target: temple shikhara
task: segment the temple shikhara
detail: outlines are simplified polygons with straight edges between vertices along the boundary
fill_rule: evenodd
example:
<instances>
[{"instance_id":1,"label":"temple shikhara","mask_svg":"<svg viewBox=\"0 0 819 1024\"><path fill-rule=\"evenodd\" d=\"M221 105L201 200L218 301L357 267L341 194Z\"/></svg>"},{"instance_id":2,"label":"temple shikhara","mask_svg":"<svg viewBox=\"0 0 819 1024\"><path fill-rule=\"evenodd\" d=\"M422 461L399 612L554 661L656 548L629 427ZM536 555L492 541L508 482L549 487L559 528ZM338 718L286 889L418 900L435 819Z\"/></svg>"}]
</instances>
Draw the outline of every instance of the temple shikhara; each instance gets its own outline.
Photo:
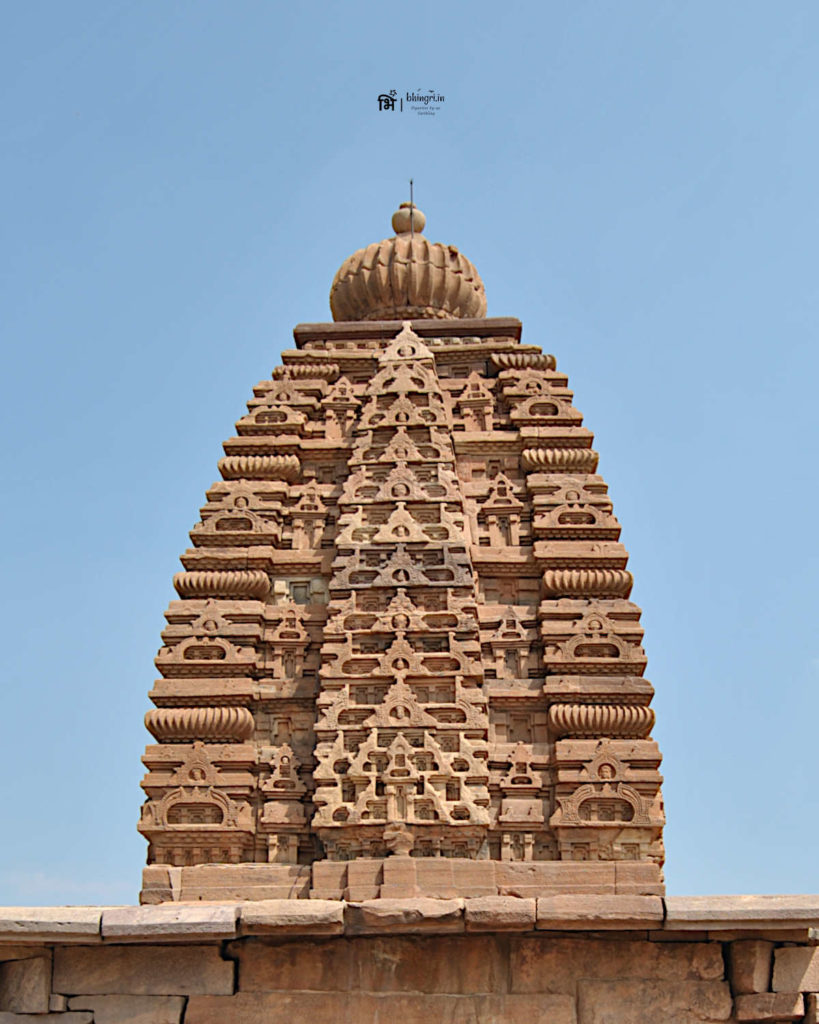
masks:
<instances>
[{"instance_id":1,"label":"temple shikhara","mask_svg":"<svg viewBox=\"0 0 819 1024\"><path fill-rule=\"evenodd\" d=\"M271 378L258 384L225 449L174 583L146 724L155 742L146 748L140 830L149 847L139 906L0 908L0 1023L129 1024L500 1024L679 1024L819 1022L819 896L665 896L661 779L639 609L630 599L632 578L593 442L553 356L522 340L519 320L487 317L483 283L473 265L453 247L426 241L421 211L405 203L393 217L394 236L355 252L338 270L330 294L333 322L302 324Z\"/></svg>"},{"instance_id":2,"label":"temple shikhara","mask_svg":"<svg viewBox=\"0 0 819 1024\"><path fill-rule=\"evenodd\" d=\"M302 324L271 378L258 384L218 464L221 479L210 487L174 585L147 725L156 742L145 753L144 803L139 828L149 845L142 900L167 900L172 867L183 899L485 895L508 892L661 893L663 805L639 613L630 599L632 576L592 439L554 357L522 341L519 320L487 317L484 287L475 267L455 248L426 240L422 212L404 203L392 218L395 236L353 253L338 270L329 295L334 323Z\"/></svg>"}]
</instances>

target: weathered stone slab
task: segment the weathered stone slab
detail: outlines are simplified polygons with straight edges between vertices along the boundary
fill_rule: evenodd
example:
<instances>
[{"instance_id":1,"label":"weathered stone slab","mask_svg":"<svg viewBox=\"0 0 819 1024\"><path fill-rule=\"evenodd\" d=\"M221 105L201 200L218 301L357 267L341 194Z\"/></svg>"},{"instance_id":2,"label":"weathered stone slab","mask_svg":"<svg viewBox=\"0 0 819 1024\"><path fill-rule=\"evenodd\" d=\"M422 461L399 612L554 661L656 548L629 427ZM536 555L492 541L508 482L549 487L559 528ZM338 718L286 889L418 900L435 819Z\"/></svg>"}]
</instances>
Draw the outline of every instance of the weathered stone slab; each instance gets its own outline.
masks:
<instances>
[{"instance_id":1,"label":"weathered stone slab","mask_svg":"<svg viewBox=\"0 0 819 1024\"><path fill-rule=\"evenodd\" d=\"M194 902L203 901L225 903L244 900L305 898L309 895L310 879L310 865L304 865L249 863L242 864L202 865L172 869L180 871L178 886L174 891L175 898L182 902Z\"/></svg>"},{"instance_id":2,"label":"weathered stone slab","mask_svg":"<svg viewBox=\"0 0 819 1024\"><path fill-rule=\"evenodd\" d=\"M801 993L765 992L737 996L735 1002L735 1019L740 1022L758 1022L771 1021L780 1022L801 1020L804 1013L804 1001Z\"/></svg>"},{"instance_id":3,"label":"weathered stone slab","mask_svg":"<svg viewBox=\"0 0 819 1024\"><path fill-rule=\"evenodd\" d=\"M308 1020L311 1024L352 1024L365 1021L369 1024L393 1024L397 1019L406 1024L492 1024L575 1024L574 1000L568 997L504 995L445 995L352 993L341 997L335 993L240 993L232 997L194 997L189 1000L185 1018L186 1024L255 1024L290 1024Z\"/></svg>"},{"instance_id":4,"label":"weathered stone slab","mask_svg":"<svg viewBox=\"0 0 819 1024\"><path fill-rule=\"evenodd\" d=\"M819 997L813 993L805 994L805 1011L804 1024L819 1024Z\"/></svg>"},{"instance_id":5,"label":"weathered stone slab","mask_svg":"<svg viewBox=\"0 0 819 1024\"><path fill-rule=\"evenodd\" d=\"M48 1011L51 986L51 956L41 956L33 958L16 960L0 964L0 1010L19 1013L42 1014Z\"/></svg>"},{"instance_id":6,"label":"weathered stone slab","mask_svg":"<svg viewBox=\"0 0 819 1024\"><path fill-rule=\"evenodd\" d=\"M443 933L461 932L465 931L464 910L464 901L456 899L446 900L441 899L415 898L411 899L380 899L347 905L344 915L345 931L350 934L361 934L386 932L401 933L422 933L426 932Z\"/></svg>"},{"instance_id":7,"label":"weathered stone slab","mask_svg":"<svg viewBox=\"0 0 819 1024\"><path fill-rule=\"evenodd\" d=\"M52 1022L56 1024L94 1024L93 1015L89 1012L48 1013L35 1015L23 1015L10 1012L0 1012L0 1024L42 1024L48 1024Z\"/></svg>"},{"instance_id":8,"label":"weathered stone slab","mask_svg":"<svg viewBox=\"0 0 819 1024\"><path fill-rule=\"evenodd\" d=\"M102 939L119 942L150 942L183 941L188 942L206 939L227 939L236 937L240 905L235 903L224 905L205 903L187 904L174 903L151 906L113 908L104 910L102 917Z\"/></svg>"},{"instance_id":9,"label":"weathered stone slab","mask_svg":"<svg viewBox=\"0 0 819 1024\"><path fill-rule=\"evenodd\" d=\"M96 996L77 996L69 1000L70 1010L89 1010L93 1012L94 1024L179 1024L186 1000L181 996L144 996L98 995Z\"/></svg>"},{"instance_id":10,"label":"weathered stone slab","mask_svg":"<svg viewBox=\"0 0 819 1024\"><path fill-rule=\"evenodd\" d=\"M646 979L631 980L581 980L578 984L578 1016L582 1024L644 1024L648 1022L672 1022L676 1024L702 1024L706 1022L726 1021L731 1017L732 1001L727 983L716 981L662 981Z\"/></svg>"},{"instance_id":11,"label":"weathered stone slab","mask_svg":"<svg viewBox=\"0 0 819 1024\"><path fill-rule=\"evenodd\" d=\"M508 969L506 957L496 936L480 935L448 935L432 938L395 935L376 938L334 939L325 942L307 941L268 945L260 941L242 940L231 947L239 962L241 991L272 991L305 990L312 991L433 992L459 994L498 992L506 988Z\"/></svg>"},{"instance_id":12,"label":"weathered stone slab","mask_svg":"<svg viewBox=\"0 0 819 1024\"><path fill-rule=\"evenodd\" d=\"M803 927L807 928L819 924L819 896L739 895L725 896L666 897L666 926L678 930L697 929L706 929L710 931L737 932L752 930L782 930Z\"/></svg>"},{"instance_id":13,"label":"weathered stone slab","mask_svg":"<svg viewBox=\"0 0 819 1024\"><path fill-rule=\"evenodd\" d=\"M819 947L786 947L775 950L772 989L776 992L789 992L808 991L819 992Z\"/></svg>"},{"instance_id":14,"label":"weathered stone slab","mask_svg":"<svg viewBox=\"0 0 819 1024\"><path fill-rule=\"evenodd\" d=\"M62 942L77 941L88 943L100 938L101 907L0 907L0 942L18 943L22 941L43 942L58 940Z\"/></svg>"},{"instance_id":15,"label":"weathered stone slab","mask_svg":"<svg viewBox=\"0 0 819 1024\"><path fill-rule=\"evenodd\" d=\"M14 960L27 959L45 955L50 953L45 944L40 945L33 943L21 943L12 945L7 944L0 945L0 963Z\"/></svg>"},{"instance_id":16,"label":"weathered stone slab","mask_svg":"<svg viewBox=\"0 0 819 1024\"><path fill-rule=\"evenodd\" d=\"M58 993L71 995L122 994L147 995L225 994L233 993L235 964L221 959L218 945L208 946L201 945L169 946L112 946L55 948L52 990Z\"/></svg>"},{"instance_id":17,"label":"weathered stone slab","mask_svg":"<svg viewBox=\"0 0 819 1024\"><path fill-rule=\"evenodd\" d=\"M249 902L241 905L239 931L244 935L282 934L321 935L341 934L344 930L345 903L338 900L311 899L307 900L270 900Z\"/></svg>"},{"instance_id":18,"label":"weathered stone slab","mask_svg":"<svg viewBox=\"0 0 819 1024\"><path fill-rule=\"evenodd\" d=\"M507 987L508 966L503 937L465 934L432 938L416 937L387 937L355 941L357 986L361 991L380 992L415 992L465 994L505 991Z\"/></svg>"},{"instance_id":19,"label":"weathered stone slab","mask_svg":"<svg viewBox=\"0 0 819 1024\"><path fill-rule=\"evenodd\" d=\"M663 921L664 911L662 900L656 896L602 895L560 895L537 898L536 928L553 930L566 929L601 930L614 929L619 930L638 929L645 930L657 926Z\"/></svg>"},{"instance_id":20,"label":"weathered stone slab","mask_svg":"<svg viewBox=\"0 0 819 1024\"><path fill-rule=\"evenodd\" d=\"M466 930L471 931L525 931L534 929L536 914L536 900L504 896L485 896L465 900L465 908Z\"/></svg>"},{"instance_id":21,"label":"weathered stone slab","mask_svg":"<svg viewBox=\"0 0 819 1024\"><path fill-rule=\"evenodd\" d=\"M773 943L769 941L751 939L732 942L728 947L730 983L734 994L760 993L768 990L770 985L773 955Z\"/></svg>"},{"instance_id":22,"label":"weathered stone slab","mask_svg":"<svg viewBox=\"0 0 819 1024\"><path fill-rule=\"evenodd\" d=\"M577 981L582 978L607 980L641 979L663 982L722 980L724 969L721 945L713 943L652 943L640 941L576 938L548 938L538 937L512 938L510 952L511 991L574 994Z\"/></svg>"},{"instance_id":23,"label":"weathered stone slab","mask_svg":"<svg viewBox=\"0 0 819 1024\"><path fill-rule=\"evenodd\" d=\"M564 893L583 894L605 894L614 895L616 891L616 866L614 862L574 862L568 861L532 862L498 862L494 864L496 885L498 894L525 897L538 897Z\"/></svg>"},{"instance_id":24,"label":"weathered stone slab","mask_svg":"<svg viewBox=\"0 0 819 1024\"><path fill-rule=\"evenodd\" d=\"M231 946L232 955L238 956L241 991L246 992L283 992L288 990L347 991L357 986L357 964L351 941L339 938L322 942L311 940L269 945L263 942L243 940Z\"/></svg>"}]
</instances>

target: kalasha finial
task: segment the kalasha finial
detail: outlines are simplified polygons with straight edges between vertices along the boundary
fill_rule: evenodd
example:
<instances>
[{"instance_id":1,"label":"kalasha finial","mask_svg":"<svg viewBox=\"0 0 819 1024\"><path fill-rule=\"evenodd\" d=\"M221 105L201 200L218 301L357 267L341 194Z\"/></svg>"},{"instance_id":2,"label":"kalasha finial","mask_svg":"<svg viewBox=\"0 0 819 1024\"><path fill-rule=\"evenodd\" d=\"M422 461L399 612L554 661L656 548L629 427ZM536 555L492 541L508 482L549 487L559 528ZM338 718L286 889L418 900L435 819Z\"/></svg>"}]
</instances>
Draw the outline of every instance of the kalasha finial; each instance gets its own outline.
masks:
<instances>
[{"instance_id":1,"label":"kalasha finial","mask_svg":"<svg viewBox=\"0 0 819 1024\"><path fill-rule=\"evenodd\" d=\"M486 301L484 288L475 266L452 245L429 242L422 233L426 223L425 215L413 204L412 185L410 202L402 202L392 218L394 236L360 249L347 258L336 273L330 292L330 305L334 321L482 318L486 316Z\"/></svg>"},{"instance_id":2,"label":"kalasha finial","mask_svg":"<svg viewBox=\"0 0 819 1024\"><path fill-rule=\"evenodd\" d=\"M425 227L426 219L422 211L416 206L410 202L402 202L397 210L392 217L392 227L397 234L421 233Z\"/></svg>"}]
</instances>

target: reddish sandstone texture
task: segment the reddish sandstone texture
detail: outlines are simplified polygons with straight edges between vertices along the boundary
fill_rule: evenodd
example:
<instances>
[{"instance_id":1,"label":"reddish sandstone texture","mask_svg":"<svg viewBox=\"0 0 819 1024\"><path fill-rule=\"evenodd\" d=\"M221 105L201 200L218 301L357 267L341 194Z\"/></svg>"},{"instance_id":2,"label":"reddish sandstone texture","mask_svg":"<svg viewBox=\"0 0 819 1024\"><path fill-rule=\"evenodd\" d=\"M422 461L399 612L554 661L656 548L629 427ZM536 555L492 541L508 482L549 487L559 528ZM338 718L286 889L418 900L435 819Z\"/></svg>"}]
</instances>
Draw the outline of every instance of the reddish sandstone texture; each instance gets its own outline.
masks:
<instances>
[{"instance_id":1,"label":"reddish sandstone texture","mask_svg":"<svg viewBox=\"0 0 819 1024\"><path fill-rule=\"evenodd\" d=\"M331 301L336 323L301 325L272 378L259 384L219 464L222 480L212 485L174 584L180 599L170 604L147 725L157 743L146 749L145 803L139 827L149 844L144 899L325 897L330 898L659 893L663 819L659 748L649 737L653 723L638 607L629 601L632 579L592 440L554 357L521 342L518 320L485 318L484 288L473 266L456 250L427 243L418 210L394 219L397 235L350 256L335 279Z\"/></svg>"}]
</instances>

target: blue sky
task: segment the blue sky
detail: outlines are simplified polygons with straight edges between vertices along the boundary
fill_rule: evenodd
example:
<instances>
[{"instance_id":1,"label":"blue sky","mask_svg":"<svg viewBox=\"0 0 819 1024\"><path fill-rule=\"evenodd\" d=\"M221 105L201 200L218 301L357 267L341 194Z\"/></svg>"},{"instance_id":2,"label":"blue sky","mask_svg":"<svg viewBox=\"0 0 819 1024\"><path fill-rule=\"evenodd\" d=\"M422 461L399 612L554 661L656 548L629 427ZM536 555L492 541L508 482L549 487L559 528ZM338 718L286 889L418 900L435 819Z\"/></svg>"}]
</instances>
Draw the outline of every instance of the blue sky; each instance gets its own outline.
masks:
<instances>
[{"instance_id":1,"label":"blue sky","mask_svg":"<svg viewBox=\"0 0 819 1024\"><path fill-rule=\"evenodd\" d=\"M430 239L456 244L476 264L486 284L490 314L519 316L526 340L554 352L593 431L636 576L666 778L668 886L671 893L817 891L814 848L819 838L814 764L819 654L817 647L817 213L819 9L815 3L533 2L297 5L274 2L28 2L5 5L0 43L2 398L5 494L2 509L3 736L0 773L5 825L0 853L0 903L134 902L145 846L136 832L147 692L172 578L226 439L257 381L269 375L297 322L330 319L327 292L336 268L352 250L390 234L389 217L413 178ZM389 88L440 92L446 99L436 117L378 113L376 95Z\"/></svg>"}]
</instances>

